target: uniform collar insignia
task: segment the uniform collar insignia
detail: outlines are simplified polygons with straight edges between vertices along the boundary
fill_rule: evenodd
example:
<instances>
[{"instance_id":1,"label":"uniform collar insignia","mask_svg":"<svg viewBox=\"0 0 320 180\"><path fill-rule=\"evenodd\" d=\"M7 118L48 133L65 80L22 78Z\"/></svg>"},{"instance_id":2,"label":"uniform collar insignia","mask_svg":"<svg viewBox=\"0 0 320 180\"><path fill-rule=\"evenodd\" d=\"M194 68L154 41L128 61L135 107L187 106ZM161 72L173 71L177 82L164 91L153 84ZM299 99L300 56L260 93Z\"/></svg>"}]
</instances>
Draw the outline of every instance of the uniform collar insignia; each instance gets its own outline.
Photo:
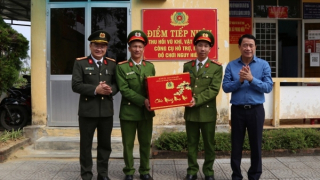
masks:
<instances>
[{"instance_id":1,"label":"uniform collar insignia","mask_svg":"<svg viewBox=\"0 0 320 180\"><path fill-rule=\"evenodd\" d=\"M105 60L103 61L106 66L107 64L107 60Z\"/></svg>"},{"instance_id":2,"label":"uniform collar insignia","mask_svg":"<svg viewBox=\"0 0 320 180\"><path fill-rule=\"evenodd\" d=\"M88 60L89 64L93 64L93 60L91 59Z\"/></svg>"}]
</instances>

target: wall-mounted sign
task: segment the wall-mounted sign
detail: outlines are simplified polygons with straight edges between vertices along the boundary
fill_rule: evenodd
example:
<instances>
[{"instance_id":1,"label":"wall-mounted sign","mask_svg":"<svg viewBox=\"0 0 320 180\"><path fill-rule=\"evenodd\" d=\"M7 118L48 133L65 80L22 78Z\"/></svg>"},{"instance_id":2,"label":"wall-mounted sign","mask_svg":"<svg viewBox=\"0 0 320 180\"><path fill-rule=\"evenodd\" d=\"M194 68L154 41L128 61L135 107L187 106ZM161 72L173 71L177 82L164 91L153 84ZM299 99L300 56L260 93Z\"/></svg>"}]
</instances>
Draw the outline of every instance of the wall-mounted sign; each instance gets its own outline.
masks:
<instances>
[{"instance_id":1,"label":"wall-mounted sign","mask_svg":"<svg viewBox=\"0 0 320 180\"><path fill-rule=\"evenodd\" d=\"M319 57L319 53L311 53L310 56L310 66L313 67L319 67L320 66Z\"/></svg>"},{"instance_id":2,"label":"wall-mounted sign","mask_svg":"<svg viewBox=\"0 0 320 180\"><path fill-rule=\"evenodd\" d=\"M319 54L320 50L320 40L315 40L315 52L318 52Z\"/></svg>"},{"instance_id":3,"label":"wall-mounted sign","mask_svg":"<svg viewBox=\"0 0 320 180\"><path fill-rule=\"evenodd\" d=\"M211 31L215 38L215 42L209 54L209 59L218 59L218 48L217 25L217 9L143 9L142 12L143 20L142 29L147 35L150 43L146 46L144 55L146 60L189 60L196 59L197 55L194 49L193 40L196 33L201 30L206 30Z\"/></svg>"},{"instance_id":4,"label":"wall-mounted sign","mask_svg":"<svg viewBox=\"0 0 320 180\"><path fill-rule=\"evenodd\" d=\"M313 40L305 40L305 53L311 53L315 52L315 41Z\"/></svg>"},{"instance_id":5,"label":"wall-mounted sign","mask_svg":"<svg viewBox=\"0 0 320 180\"><path fill-rule=\"evenodd\" d=\"M238 44L238 41L241 36L245 34L252 34L252 19L250 18L244 18L230 17L229 24L230 40L230 44Z\"/></svg>"},{"instance_id":6,"label":"wall-mounted sign","mask_svg":"<svg viewBox=\"0 0 320 180\"><path fill-rule=\"evenodd\" d=\"M251 2L249 1L230 1L229 4L229 9L230 17L246 17L251 18Z\"/></svg>"},{"instance_id":7,"label":"wall-mounted sign","mask_svg":"<svg viewBox=\"0 0 320 180\"><path fill-rule=\"evenodd\" d=\"M284 7L270 6L272 7L268 7L268 17L271 18L288 18L288 7Z\"/></svg>"},{"instance_id":8,"label":"wall-mounted sign","mask_svg":"<svg viewBox=\"0 0 320 180\"><path fill-rule=\"evenodd\" d=\"M303 19L320 19L320 3L303 3Z\"/></svg>"},{"instance_id":9,"label":"wall-mounted sign","mask_svg":"<svg viewBox=\"0 0 320 180\"><path fill-rule=\"evenodd\" d=\"M320 40L320 30L308 30L308 40Z\"/></svg>"}]
</instances>

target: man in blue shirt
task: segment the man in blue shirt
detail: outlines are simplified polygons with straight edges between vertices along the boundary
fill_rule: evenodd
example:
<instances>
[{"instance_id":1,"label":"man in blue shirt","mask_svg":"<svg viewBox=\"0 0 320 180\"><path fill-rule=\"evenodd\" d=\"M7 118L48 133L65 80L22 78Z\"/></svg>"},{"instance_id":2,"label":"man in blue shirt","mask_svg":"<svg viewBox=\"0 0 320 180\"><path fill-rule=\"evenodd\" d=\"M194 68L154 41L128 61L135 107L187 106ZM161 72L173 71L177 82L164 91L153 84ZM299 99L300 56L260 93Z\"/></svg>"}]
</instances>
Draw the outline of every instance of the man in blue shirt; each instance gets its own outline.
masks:
<instances>
[{"instance_id":1,"label":"man in blue shirt","mask_svg":"<svg viewBox=\"0 0 320 180\"><path fill-rule=\"evenodd\" d=\"M256 44L256 40L254 36L249 34L245 34L239 39L238 44L241 55L238 59L231 61L226 68L222 87L225 93L231 92L231 126L232 126L231 133L232 148L231 155L232 180L238 180L243 179L240 166L242 155L242 149L246 130L248 131L251 153L251 166L248 171L248 180L257 180L260 178L262 171L261 146L262 142L262 134L265 115L263 104L265 101L264 93L268 93L272 91L273 82L271 76L271 70L268 62L255 56Z\"/></svg>"}]
</instances>

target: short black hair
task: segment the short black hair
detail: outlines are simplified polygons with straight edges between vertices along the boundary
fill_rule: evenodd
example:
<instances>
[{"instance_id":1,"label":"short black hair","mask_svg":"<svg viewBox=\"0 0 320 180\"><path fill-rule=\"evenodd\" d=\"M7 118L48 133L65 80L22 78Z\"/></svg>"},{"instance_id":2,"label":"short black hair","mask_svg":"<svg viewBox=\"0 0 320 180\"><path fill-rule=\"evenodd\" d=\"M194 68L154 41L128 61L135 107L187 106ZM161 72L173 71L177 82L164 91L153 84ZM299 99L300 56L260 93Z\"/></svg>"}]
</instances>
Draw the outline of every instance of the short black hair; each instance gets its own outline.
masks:
<instances>
[{"instance_id":1,"label":"short black hair","mask_svg":"<svg viewBox=\"0 0 320 180\"><path fill-rule=\"evenodd\" d=\"M245 34L239 38L238 44L241 45L242 41L244 38L253 39L256 46L256 39L253 35L249 34Z\"/></svg>"}]
</instances>

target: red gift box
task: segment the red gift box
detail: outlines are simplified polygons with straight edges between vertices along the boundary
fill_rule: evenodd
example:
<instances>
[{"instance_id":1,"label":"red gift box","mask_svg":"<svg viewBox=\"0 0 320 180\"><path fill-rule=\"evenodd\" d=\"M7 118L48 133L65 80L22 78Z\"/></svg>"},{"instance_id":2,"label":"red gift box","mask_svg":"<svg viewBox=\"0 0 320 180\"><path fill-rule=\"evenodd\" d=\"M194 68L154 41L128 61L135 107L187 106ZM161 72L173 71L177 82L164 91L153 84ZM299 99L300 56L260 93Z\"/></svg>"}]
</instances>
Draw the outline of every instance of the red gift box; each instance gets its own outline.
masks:
<instances>
[{"instance_id":1,"label":"red gift box","mask_svg":"<svg viewBox=\"0 0 320 180\"><path fill-rule=\"evenodd\" d=\"M181 73L183 74L168 75L160 76L146 77L147 85L147 89L150 105L151 110L153 110L183 106L190 105L192 98L192 93L190 83L190 73Z\"/></svg>"}]
</instances>

